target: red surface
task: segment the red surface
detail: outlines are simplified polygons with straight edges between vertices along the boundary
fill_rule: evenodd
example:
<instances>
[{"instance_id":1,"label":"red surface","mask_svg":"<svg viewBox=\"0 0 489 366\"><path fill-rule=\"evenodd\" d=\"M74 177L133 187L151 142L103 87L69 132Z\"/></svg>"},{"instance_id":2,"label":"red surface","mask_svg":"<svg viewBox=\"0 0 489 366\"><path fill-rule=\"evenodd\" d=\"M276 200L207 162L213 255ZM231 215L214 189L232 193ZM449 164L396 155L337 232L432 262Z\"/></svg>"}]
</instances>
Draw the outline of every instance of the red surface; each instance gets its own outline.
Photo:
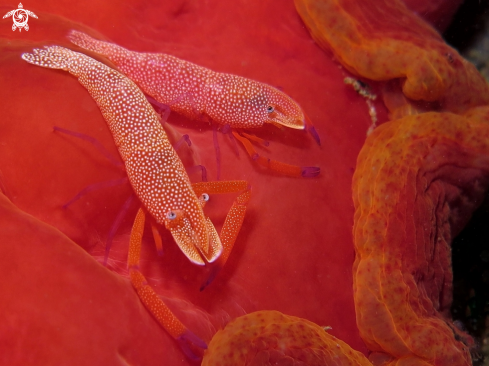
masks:
<instances>
[{"instance_id":1,"label":"red surface","mask_svg":"<svg viewBox=\"0 0 489 366\"><path fill-rule=\"evenodd\" d=\"M2 270L0 311L2 324L0 334L0 365L120 365L123 359L129 364L150 364L169 356L177 360L182 355L160 346L166 342L166 335L161 333L159 327L141 304L129 282L120 276L107 270L94 261L92 257L58 230L23 212L13 205L4 195L0 193L0 263Z\"/></svg>"},{"instance_id":2,"label":"red surface","mask_svg":"<svg viewBox=\"0 0 489 366\"><path fill-rule=\"evenodd\" d=\"M351 268L354 256L352 239L353 211L350 186L357 155L371 121L364 100L342 82L346 73L314 44L295 11L293 4L230 2L195 3L157 2L74 6L55 1L41 4L23 4L40 18L29 20L30 32L11 32L11 19L3 20L0 63L1 122L0 169L5 190L16 206L60 230L87 250L104 243L112 220L130 191L126 186L91 193L64 211L59 207L87 184L124 176L122 172L110 165L87 143L51 132L53 125L89 134L98 139L115 155L115 146L97 107L84 88L65 72L49 70L29 65L20 59L20 53L45 44L69 45L64 36L70 28L86 29L73 21L93 27L114 42L133 50L166 52L216 70L238 74L281 87L302 106L315 125L323 141L319 148L306 133L269 128L257 134L270 140L269 156L292 164L319 165L322 170L318 179L294 179L273 175L254 166L242 149L240 158L235 157L228 139L220 135L223 158L222 179L247 179L254 189L244 226L226 267L211 286L201 293L198 289L207 272L188 262L164 231L165 256L158 259L149 236L144 250L146 264L141 270L189 328L208 342L217 329L235 317L255 310L273 309L332 327L331 333L359 351L367 351L357 332L353 305ZM29 318L22 318L27 323L43 316L58 324L58 336L63 337L71 326L68 321L59 322L53 315L56 304L70 293L70 288L60 290L41 283L25 268L14 273L30 286L32 281L50 295L50 301L40 304L33 299L23 300L39 310ZM180 131L189 133L194 144L195 160L206 164L211 178L216 176L211 129L172 115L171 120ZM186 364L175 343L159 328L151 328L144 334L150 346L156 336L165 355L152 358L153 364ZM124 260L134 206L117 237L111 256ZM213 197L206 209L217 224L221 222L232 200ZM106 321L112 325L95 329L88 320L82 325L84 333L97 332L101 337L114 338L113 323L118 323L117 313ZM73 290L104 307L104 300L76 288L85 279L81 276L73 279ZM25 249L20 238L9 257L22 259ZM10 301L20 301L8 287L2 296ZM67 361L75 356L68 347L59 352ZM72 273L71 266L59 268L60 277ZM39 258L47 272L52 269L53 262ZM6 317L19 316L18 307L13 307ZM385 121L385 111L377 104L380 119ZM45 13L50 12L69 17L71 21ZM140 322L140 316L132 315L131 322ZM13 6L0 8L5 14ZM140 347L126 342L125 347ZM125 263L113 263L122 269ZM38 348L46 340L39 338ZM28 234L30 229L18 229ZM9 333L15 339L21 335Z\"/></svg>"}]
</instances>

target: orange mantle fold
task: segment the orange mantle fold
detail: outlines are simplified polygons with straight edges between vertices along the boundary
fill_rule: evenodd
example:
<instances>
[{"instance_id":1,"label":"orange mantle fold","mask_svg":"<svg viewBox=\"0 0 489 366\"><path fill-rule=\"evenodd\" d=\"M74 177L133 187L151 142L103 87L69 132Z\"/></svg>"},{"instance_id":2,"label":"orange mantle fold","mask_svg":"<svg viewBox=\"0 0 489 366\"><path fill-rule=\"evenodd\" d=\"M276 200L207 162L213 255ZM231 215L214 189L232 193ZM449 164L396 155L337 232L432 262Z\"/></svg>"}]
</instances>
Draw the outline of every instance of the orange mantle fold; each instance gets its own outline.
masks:
<instances>
[{"instance_id":1,"label":"orange mantle fold","mask_svg":"<svg viewBox=\"0 0 489 366\"><path fill-rule=\"evenodd\" d=\"M434 29L410 11L399 1L381 1L359 2L344 0L319 1L295 0L297 9L317 43L334 54L335 58L348 70L359 77L379 81L383 99L392 120L377 128L368 138L358 157L353 183L355 211L354 238L356 253L354 268L354 296L359 330L371 353L369 358L376 365L414 364L419 365L471 365L470 351L473 341L452 324L449 311L452 298L451 241L466 223L483 198L489 182L488 117L489 87L475 68L445 43Z\"/></svg>"},{"instance_id":2,"label":"orange mantle fold","mask_svg":"<svg viewBox=\"0 0 489 366\"><path fill-rule=\"evenodd\" d=\"M77 82L62 73L31 69L19 59L21 53L46 44L70 45L64 37L69 29L91 26L126 48L170 53L220 71L235 73L282 87L303 106L327 143L320 149L305 137L287 131L265 130L261 136L273 141L269 153L297 164L305 161L322 166L324 174L314 181L293 180L264 173L242 158L235 160L232 145L225 143L220 147L226 157L223 168L226 178L250 180L254 191L244 232L223 273L202 294L197 291L204 273L187 263L168 235L164 236L166 256L157 259L155 251L146 250L144 271L188 326L207 341L229 320L258 309L276 309L292 316L266 315L271 324L302 324L313 333L319 328L293 315L332 327L331 333L360 351L365 351L356 329L351 286L353 280L358 325L375 364L403 361L432 363L435 349L441 365L465 365L469 360L467 347L454 339L447 312L450 300L448 244L464 223L452 214L449 207L469 214L480 200L487 177L487 153L483 144L487 132L485 108L468 110L487 103L487 87L472 67L444 43L436 32L398 2L376 1L374 7L362 1L297 2L300 12L319 44L328 47L348 70L369 80L389 81L383 95L393 117L428 110L462 113L426 113L383 124L369 137L357 163L354 184L356 261L352 277L353 246L350 233L353 216L350 185L355 160L370 123L364 101L341 82L345 74L310 42L292 6L272 2L245 7L219 2L189 4L175 2L142 6L142 2L87 4L75 12L71 4L46 2L32 9L38 16L28 34L1 29L2 47L0 86L3 100L1 129L6 139L0 149L1 187L18 207L58 228L88 250L100 242L130 189L121 186L115 197L101 191L65 211L59 206L88 183L124 176L84 145L52 133L53 124L93 135L115 154L115 147L95 104ZM143 309L126 281L105 270L56 230L20 211L2 198L4 223L21 221L2 230L6 265L18 263L2 293L8 321L17 325L0 334L21 350L16 354L24 365L30 362L21 339L30 339L38 349L48 350L46 360L71 360L75 353L70 347L73 327L81 327L78 340L91 335L115 341L92 349L93 364L117 364L115 356L122 348L133 361L189 365L172 342ZM182 132L189 133L194 144L187 161L206 164L212 175L214 156L209 130L197 131L188 120L172 116ZM50 246L31 249L39 266L22 266L23 250L16 241L38 243L39 227L51 233L40 240ZM70 305L78 317L58 317L67 309L63 298L92 298L96 309L84 312L81 300ZM44 338L24 325L43 319L55 325L52 337ZM142 322L144 335L135 340L112 326L126 319L124 330ZM233 322L248 332L253 328L253 315ZM227 206L218 202L208 210L219 217ZM49 299L42 302L29 290L38 286ZM114 259L125 256L125 245L115 246ZM382 104L376 103L381 122L386 120ZM115 289L102 293L97 286L104 284ZM270 13L280 26L270 28ZM66 340L66 344L52 343L56 336ZM128 235L122 234L116 242L124 243ZM56 272L50 270L53 263L61 263ZM60 289L57 276L66 281ZM128 231L129 219L121 229ZM386 200L386 194L400 199ZM152 239L144 238L148 249Z\"/></svg>"},{"instance_id":3,"label":"orange mantle fold","mask_svg":"<svg viewBox=\"0 0 489 366\"><path fill-rule=\"evenodd\" d=\"M468 337L464 335L451 323L450 308L452 299L451 242L483 199L489 180L489 118L489 109L484 107L463 116L446 113L426 113L389 122L379 127L368 139L358 158L358 166L353 179L354 202L356 207L354 233L356 256L354 267L354 294L357 313L357 321L362 337L373 354L370 359L378 360L381 352L386 359L410 359L435 365L471 365L469 347L473 345ZM467 344L457 340L454 334L458 334Z\"/></svg>"},{"instance_id":4,"label":"orange mantle fold","mask_svg":"<svg viewBox=\"0 0 489 366\"><path fill-rule=\"evenodd\" d=\"M337 60L350 72L368 79L379 81L398 80L405 97L413 101L421 101L434 103L425 108L461 113L472 107L487 104L489 100L489 89L483 78L473 66L445 43L437 31L409 10L401 0L364 1L344 0L317 1L307 0L295 0L296 7L315 41L322 47L332 52Z\"/></svg>"},{"instance_id":5,"label":"orange mantle fold","mask_svg":"<svg viewBox=\"0 0 489 366\"><path fill-rule=\"evenodd\" d=\"M223 366L246 365L296 365L321 366L333 364L345 366L366 366L371 365L367 358L361 353L352 349L345 343L332 335L325 329L305 319L289 316L276 311L259 311L238 318L229 323L224 330L220 330L213 338L205 355L202 366L209 366L218 365Z\"/></svg>"}]
</instances>

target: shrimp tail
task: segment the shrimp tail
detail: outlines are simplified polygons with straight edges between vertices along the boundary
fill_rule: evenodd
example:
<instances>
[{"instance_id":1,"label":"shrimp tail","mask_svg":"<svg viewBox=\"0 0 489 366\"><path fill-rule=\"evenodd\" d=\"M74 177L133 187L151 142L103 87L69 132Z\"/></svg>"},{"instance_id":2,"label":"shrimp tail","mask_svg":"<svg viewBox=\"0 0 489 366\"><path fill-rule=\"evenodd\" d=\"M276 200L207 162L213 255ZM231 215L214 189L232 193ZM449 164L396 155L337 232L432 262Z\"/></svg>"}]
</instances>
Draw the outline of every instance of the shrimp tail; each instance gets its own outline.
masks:
<instances>
[{"instance_id":1,"label":"shrimp tail","mask_svg":"<svg viewBox=\"0 0 489 366\"><path fill-rule=\"evenodd\" d=\"M56 46L45 46L45 49L35 49L30 53L24 53L20 56L27 62L38 66L55 69L60 69L70 71L72 64L72 57L73 51L62 47Z\"/></svg>"},{"instance_id":2,"label":"shrimp tail","mask_svg":"<svg viewBox=\"0 0 489 366\"><path fill-rule=\"evenodd\" d=\"M80 47L87 50L97 53L101 54L105 54L106 51L110 49L118 46L114 44L94 39L86 34L75 30L71 30L68 34L67 37L71 42Z\"/></svg>"}]
</instances>

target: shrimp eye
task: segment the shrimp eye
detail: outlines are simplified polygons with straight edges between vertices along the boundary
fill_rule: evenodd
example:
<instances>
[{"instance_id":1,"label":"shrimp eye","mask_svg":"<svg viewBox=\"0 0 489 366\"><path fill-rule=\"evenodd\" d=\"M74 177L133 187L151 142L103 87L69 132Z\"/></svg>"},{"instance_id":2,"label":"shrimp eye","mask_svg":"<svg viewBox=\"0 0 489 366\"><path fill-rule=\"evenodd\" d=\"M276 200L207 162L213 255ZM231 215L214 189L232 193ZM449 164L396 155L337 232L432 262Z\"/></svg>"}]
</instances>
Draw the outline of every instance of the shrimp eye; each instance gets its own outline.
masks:
<instances>
[{"instance_id":1,"label":"shrimp eye","mask_svg":"<svg viewBox=\"0 0 489 366\"><path fill-rule=\"evenodd\" d=\"M209 200L210 198L208 194L207 193L203 193L201 197L204 202L210 201Z\"/></svg>"},{"instance_id":2,"label":"shrimp eye","mask_svg":"<svg viewBox=\"0 0 489 366\"><path fill-rule=\"evenodd\" d=\"M268 106L267 108L267 112L270 113L274 112L274 107L272 106Z\"/></svg>"},{"instance_id":3,"label":"shrimp eye","mask_svg":"<svg viewBox=\"0 0 489 366\"><path fill-rule=\"evenodd\" d=\"M167 213L167 217L169 220L173 220L176 219L177 216L175 212L171 211Z\"/></svg>"}]
</instances>

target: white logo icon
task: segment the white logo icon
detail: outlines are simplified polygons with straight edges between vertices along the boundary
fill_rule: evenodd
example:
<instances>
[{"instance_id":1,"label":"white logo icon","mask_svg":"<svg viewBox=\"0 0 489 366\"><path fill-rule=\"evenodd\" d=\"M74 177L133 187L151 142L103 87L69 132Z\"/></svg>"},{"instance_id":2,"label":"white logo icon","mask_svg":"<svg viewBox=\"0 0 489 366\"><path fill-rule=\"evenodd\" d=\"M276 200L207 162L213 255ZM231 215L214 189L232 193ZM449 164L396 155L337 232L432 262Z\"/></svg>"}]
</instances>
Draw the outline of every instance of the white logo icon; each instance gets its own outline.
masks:
<instances>
[{"instance_id":1,"label":"white logo icon","mask_svg":"<svg viewBox=\"0 0 489 366\"><path fill-rule=\"evenodd\" d=\"M8 17L12 16L13 20L12 30L15 31L18 27L19 33L23 27L27 32L29 30L28 23L27 25L29 15L35 18L38 18L33 12L23 9L23 5L19 2L18 8L9 12L3 16L4 19Z\"/></svg>"}]
</instances>

